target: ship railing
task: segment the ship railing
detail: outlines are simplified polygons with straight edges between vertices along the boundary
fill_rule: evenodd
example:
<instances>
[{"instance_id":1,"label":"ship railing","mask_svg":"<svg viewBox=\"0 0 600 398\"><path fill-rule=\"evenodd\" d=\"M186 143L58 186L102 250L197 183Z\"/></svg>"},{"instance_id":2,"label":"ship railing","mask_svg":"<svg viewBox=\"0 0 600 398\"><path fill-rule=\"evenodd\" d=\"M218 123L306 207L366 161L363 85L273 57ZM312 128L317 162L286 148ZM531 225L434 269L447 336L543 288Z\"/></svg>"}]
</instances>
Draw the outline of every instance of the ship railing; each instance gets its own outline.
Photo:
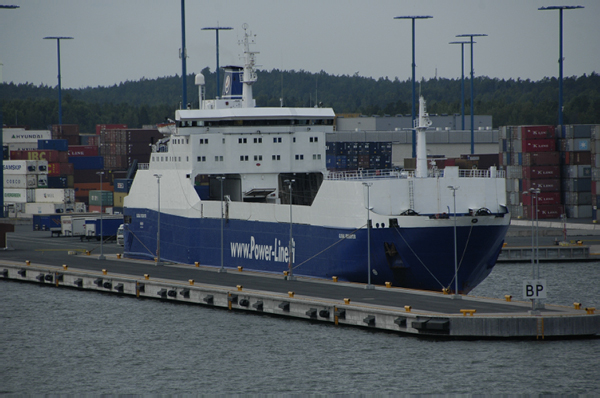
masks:
<instances>
[{"instance_id":1,"label":"ship railing","mask_svg":"<svg viewBox=\"0 0 600 398\"><path fill-rule=\"evenodd\" d=\"M356 180L380 178L415 178L415 171L411 170L395 169L370 169L368 170L353 170L329 171L326 179L333 180ZM505 178L505 170L496 170L494 175L491 170L475 169L461 169L459 172L459 178ZM428 177L433 178L440 178L444 177L444 169L428 169Z\"/></svg>"},{"instance_id":2,"label":"ship railing","mask_svg":"<svg viewBox=\"0 0 600 398\"><path fill-rule=\"evenodd\" d=\"M492 171L488 169L460 169L459 172L459 177L464 178L490 178L494 177L499 178L505 178L505 170L495 170L495 175L493 175Z\"/></svg>"},{"instance_id":3,"label":"ship railing","mask_svg":"<svg viewBox=\"0 0 600 398\"><path fill-rule=\"evenodd\" d=\"M409 178L409 172L403 170L391 169L374 169L364 170L353 170L333 171L329 171L326 179L333 180L357 180L379 178Z\"/></svg>"},{"instance_id":4,"label":"ship railing","mask_svg":"<svg viewBox=\"0 0 600 398\"><path fill-rule=\"evenodd\" d=\"M138 170L148 170L149 168L149 163L138 163Z\"/></svg>"}]
</instances>

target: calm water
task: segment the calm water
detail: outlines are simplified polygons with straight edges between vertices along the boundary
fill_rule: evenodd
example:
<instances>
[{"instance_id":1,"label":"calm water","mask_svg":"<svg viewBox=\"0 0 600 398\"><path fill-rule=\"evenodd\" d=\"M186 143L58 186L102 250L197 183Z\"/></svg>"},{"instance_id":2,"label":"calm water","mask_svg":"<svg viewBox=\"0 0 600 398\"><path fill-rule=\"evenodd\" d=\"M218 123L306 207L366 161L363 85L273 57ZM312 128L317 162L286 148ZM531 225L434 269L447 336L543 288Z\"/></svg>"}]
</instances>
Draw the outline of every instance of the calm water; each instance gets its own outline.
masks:
<instances>
[{"instance_id":1,"label":"calm water","mask_svg":"<svg viewBox=\"0 0 600 398\"><path fill-rule=\"evenodd\" d=\"M328 325L191 306L12 282L0 282L0 393L25 394L59 393L64 394L188 394L454 394L458 393L533 394L600 394L600 339L565 341L453 341L428 340L351 328L338 328ZM600 308L600 264L594 263L570 264L541 264L542 276L548 279L550 302L568 305L575 301ZM471 294L498 297L510 294L521 298L521 281L530 277L531 266L527 264L502 264L497 266L491 276Z\"/></svg>"}]
</instances>

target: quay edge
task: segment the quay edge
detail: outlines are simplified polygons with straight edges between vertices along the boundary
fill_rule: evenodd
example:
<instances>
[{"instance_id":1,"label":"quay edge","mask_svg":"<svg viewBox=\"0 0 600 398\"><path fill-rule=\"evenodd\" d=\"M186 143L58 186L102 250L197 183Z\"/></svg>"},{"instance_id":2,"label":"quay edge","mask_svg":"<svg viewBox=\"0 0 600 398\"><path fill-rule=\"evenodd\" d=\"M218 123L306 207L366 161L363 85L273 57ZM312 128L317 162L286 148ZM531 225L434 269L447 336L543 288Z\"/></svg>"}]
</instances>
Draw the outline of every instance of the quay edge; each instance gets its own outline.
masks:
<instances>
[{"instance_id":1,"label":"quay edge","mask_svg":"<svg viewBox=\"0 0 600 398\"><path fill-rule=\"evenodd\" d=\"M538 315L529 315L526 303L511 302L504 305L523 307L521 312L486 314L452 314L399 307L375 306L342 298L335 300L297 295L245 289L241 286L222 286L162 279L157 279L101 272L87 271L42 265L21 265L4 262L0 264L1 279L42 284L50 286L75 288L82 290L125 295L134 297L149 298L235 310L323 322L426 337L470 339L481 339L485 338L502 339L593 338L600 335L600 315L584 309L577 310L558 306L548 306ZM480 299L464 298L464 307L468 309L469 303ZM448 300L447 296L440 295L438 300ZM432 294L415 290L414 294Z\"/></svg>"}]
</instances>

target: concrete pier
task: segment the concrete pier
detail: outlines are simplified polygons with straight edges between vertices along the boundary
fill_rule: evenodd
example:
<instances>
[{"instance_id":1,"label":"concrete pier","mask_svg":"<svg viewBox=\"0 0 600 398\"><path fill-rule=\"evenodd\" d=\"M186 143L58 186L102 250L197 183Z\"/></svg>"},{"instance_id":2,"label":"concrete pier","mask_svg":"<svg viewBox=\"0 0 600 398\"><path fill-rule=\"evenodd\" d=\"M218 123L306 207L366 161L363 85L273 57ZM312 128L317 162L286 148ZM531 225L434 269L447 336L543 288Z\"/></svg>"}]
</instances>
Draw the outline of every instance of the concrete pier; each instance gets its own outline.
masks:
<instances>
[{"instance_id":1,"label":"concrete pier","mask_svg":"<svg viewBox=\"0 0 600 398\"><path fill-rule=\"evenodd\" d=\"M595 313L595 309L547 305L531 314L531 303L462 296L458 300L453 296L439 293L378 286L374 289L365 289L364 285L312 279L299 277L294 281L287 281L282 277L229 269L227 273L219 273L217 267L198 267L176 264L158 267L149 262L121 259L112 254L106 261L98 261L96 256L73 256L73 265L56 266L30 262L0 261L0 275L2 279L78 289L85 291L117 294L131 297L147 298L287 317L422 336L453 338L504 338L533 339L594 337L600 334L600 315Z\"/></svg>"}]
</instances>

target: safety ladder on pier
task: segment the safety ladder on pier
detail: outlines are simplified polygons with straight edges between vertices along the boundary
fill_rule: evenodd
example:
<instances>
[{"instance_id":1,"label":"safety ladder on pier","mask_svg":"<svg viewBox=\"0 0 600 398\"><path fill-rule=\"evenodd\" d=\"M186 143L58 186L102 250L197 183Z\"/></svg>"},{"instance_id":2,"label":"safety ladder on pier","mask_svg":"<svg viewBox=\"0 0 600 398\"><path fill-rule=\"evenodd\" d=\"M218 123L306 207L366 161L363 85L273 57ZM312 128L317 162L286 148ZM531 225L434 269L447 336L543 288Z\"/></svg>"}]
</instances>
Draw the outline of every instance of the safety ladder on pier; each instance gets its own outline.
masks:
<instances>
[{"instance_id":1,"label":"safety ladder on pier","mask_svg":"<svg viewBox=\"0 0 600 398\"><path fill-rule=\"evenodd\" d=\"M541 336L541 339L544 339L544 320L542 317L538 317L540 318L537 318L537 334L536 339L539 339Z\"/></svg>"}]
</instances>

